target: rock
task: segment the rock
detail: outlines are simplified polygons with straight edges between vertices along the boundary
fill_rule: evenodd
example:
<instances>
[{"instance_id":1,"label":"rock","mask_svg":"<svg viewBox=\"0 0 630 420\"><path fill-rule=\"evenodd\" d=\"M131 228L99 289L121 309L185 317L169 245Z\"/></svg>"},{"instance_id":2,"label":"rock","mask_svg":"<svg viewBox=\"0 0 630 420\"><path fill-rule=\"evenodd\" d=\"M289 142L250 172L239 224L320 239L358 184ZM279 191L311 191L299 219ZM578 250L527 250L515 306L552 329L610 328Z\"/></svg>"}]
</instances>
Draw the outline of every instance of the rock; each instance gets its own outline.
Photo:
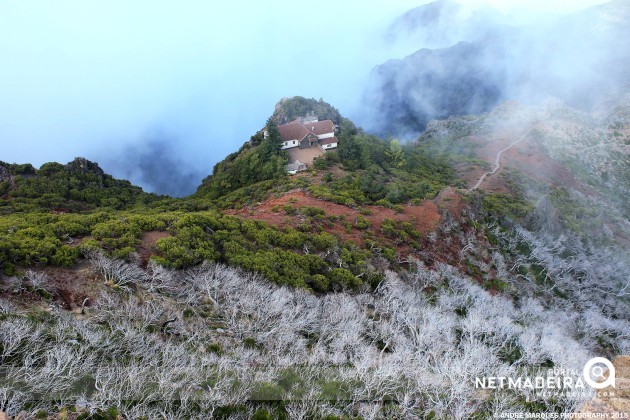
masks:
<instances>
[{"instance_id":1,"label":"rock","mask_svg":"<svg viewBox=\"0 0 630 420\"><path fill-rule=\"evenodd\" d=\"M11 178L8 168L0 163L0 182L9 181Z\"/></svg>"},{"instance_id":2,"label":"rock","mask_svg":"<svg viewBox=\"0 0 630 420\"><path fill-rule=\"evenodd\" d=\"M90 161L82 157L77 157L71 162L65 165L69 171L82 174L93 173L101 177L105 174L98 164Z\"/></svg>"}]
</instances>

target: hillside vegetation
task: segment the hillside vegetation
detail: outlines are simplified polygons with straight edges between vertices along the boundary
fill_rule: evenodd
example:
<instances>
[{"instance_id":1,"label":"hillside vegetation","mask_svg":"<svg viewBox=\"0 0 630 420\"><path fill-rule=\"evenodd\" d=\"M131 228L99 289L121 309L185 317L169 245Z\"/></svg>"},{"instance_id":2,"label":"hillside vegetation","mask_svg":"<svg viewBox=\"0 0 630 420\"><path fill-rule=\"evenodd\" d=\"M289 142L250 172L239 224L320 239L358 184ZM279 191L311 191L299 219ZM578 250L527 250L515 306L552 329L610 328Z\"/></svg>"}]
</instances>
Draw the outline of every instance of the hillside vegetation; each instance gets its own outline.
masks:
<instances>
[{"instance_id":1,"label":"hillside vegetation","mask_svg":"<svg viewBox=\"0 0 630 420\"><path fill-rule=\"evenodd\" d=\"M476 390L474 377L545 373L548 368L579 369L593 355L613 356L630 352L630 260L624 240L628 239L626 186L613 186L607 179L622 180L623 172L609 174L614 167L625 168L624 138L612 134L627 127L617 107L609 117L597 119L558 105L537 110L508 103L486 114L432 122L423 136L408 144L367 134L322 101L297 98L282 100L266 124L267 138L257 132L240 150L219 163L193 196L181 199L156 196L106 174L95 163L79 158L67 165L49 163L36 170L30 165L0 164L0 366L5 373L0 381L0 411L34 417L124 418L488 418L506 411L571 413L593 395L539 395L527 390ZM322 113L339 123L339 148L317 159L310 170L288 177L275 124L308 112ZM526 133L532 133L502 157L500 168L475 190L468 189L493 165L497 151ZM589 157L569 152L586 146L606 151Z\"/></svg>"},{"instance_id":2,"label":"hillside vegetation","mask_svg":"<svg viewBox=\"0 0 630 420\"><path fill-rule=\"evenodd\" d=\"M420 144L402 144L394 139L384 140L364 132L347 119L339 116L338 111L324 102L297 97L280 101L272 118L267 121L268 138L264 139L262 131L257 133L236 152L217 164L211 176L205 178L194 197L212 199L217 206L239 208L265 199L272 193L280 193L295 188L306 188L317 197L351 206L376 203L386 206L402 204L415 200L433 197L447 185L456 184L447 156L430 151ZM275 122L282 116L291 119L309 112L317 112L339 122L339 148L329 152L315 161L312 169L331 172L326 178L326 182L314 185L304 177L289 177L285 171L286 155L279 148L280 141ZM334 168L342 168L344 176L337 177L332 173Z\"/></svg>"},{"instance_id":3,"label":"hillside vegetation","mask_svg":"<svg viewBox=\"0 0 630 420\"><path fill-rule=\"evenodd\" d=\"M107 174L96 164L83 158L78 158L65 165L53 162L46 163L36 170L31 164L8 164L0 161L0 197L5 199L0 201L0 214L16 213L43 209L64 212L75 212L100 208L110 208L116 210L128 209L138 205L144 205L157 201L160 197L143 192L141 188L133 186L127 180L118 180Z\"/></svg>"}]
</instances>

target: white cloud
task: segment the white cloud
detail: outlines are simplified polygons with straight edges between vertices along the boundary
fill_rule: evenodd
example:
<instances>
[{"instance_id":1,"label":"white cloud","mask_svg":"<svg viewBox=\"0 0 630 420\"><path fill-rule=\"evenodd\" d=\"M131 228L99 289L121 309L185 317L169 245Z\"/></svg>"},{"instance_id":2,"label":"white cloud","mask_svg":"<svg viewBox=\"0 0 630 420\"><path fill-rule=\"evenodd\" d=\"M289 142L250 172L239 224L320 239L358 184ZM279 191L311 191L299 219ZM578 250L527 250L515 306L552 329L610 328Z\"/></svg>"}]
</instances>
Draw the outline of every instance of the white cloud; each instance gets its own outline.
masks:
<instances>
[{"instance_id":1,"label":"white cloud","mask_svg":"<svg viewBox=\"0 0 630 420\"><path fill-rule=\"evenodd\" d=\"M459 3L476 7L485 4L489 5L503 12L511 12L520 10L538 12L563 13L573 12L591 6L607 2L609 0L457 0Z\"/></svg>"}]
</instances>

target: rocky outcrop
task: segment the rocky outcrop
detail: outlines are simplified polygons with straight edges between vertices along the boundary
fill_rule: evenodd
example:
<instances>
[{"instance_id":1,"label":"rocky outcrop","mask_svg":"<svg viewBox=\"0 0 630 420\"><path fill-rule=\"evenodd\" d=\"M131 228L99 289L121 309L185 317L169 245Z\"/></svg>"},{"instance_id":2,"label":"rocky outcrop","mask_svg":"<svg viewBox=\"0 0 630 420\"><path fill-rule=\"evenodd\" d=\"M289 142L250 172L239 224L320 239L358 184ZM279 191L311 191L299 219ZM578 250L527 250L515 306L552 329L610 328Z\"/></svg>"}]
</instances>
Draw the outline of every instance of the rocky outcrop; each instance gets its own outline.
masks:
<instances>
[{"instance_id":1,"label":"rocky outcrop","mask_svg":"<svg viewBox=\"0 0 630 420\"><path fill-rule=\"evenodd\" d=\"M2 182L9 181L11 178L11 176L8 168L2 164L0 162L0 182Z\"/></svg>"},{"instance_id":2,"label":"rocky outcrop","mask_svg":"<svg viewBox=\"0 0 630 420\"><path fill-rule=\"evenodd\" d=\"M5 198L7 194L10 190L14 188L14 181L12 177L10 169L2 162L0 162L0 197ZM1 420L1 416L0 419Z\"/></svg>"},{"instance_id":3,"label":"rocky outcrop","mask_svg":"<svg viewBox=\"0 0 630 420\"><path fill-rule=\"evenodd\" d=\"M92 173L102 177L106 174L99 166L97 163L88 160L82 157L78 157L64 166L71 172L82 174Z\"/></svg>"}]
</instances>

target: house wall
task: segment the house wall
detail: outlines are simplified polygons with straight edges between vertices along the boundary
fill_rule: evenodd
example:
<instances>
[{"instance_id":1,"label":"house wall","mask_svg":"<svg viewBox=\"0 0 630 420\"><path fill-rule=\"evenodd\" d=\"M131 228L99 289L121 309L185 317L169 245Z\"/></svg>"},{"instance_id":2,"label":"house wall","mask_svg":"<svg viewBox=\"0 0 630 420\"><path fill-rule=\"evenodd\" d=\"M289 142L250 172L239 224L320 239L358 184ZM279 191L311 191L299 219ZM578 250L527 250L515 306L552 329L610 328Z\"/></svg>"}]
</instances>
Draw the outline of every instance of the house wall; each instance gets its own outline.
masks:
<instances>
[{"instance_id":1,"label":"house wall","mask_svg":"<svg viewBox=\"0 0 630 420\"><path fill-rule=\"evenodd\" d=\"M322 146L324 150L329 149L336 148L338 144L339 143L329 143L331 144L326 144Z\"/></svg>"},{"instance_id":2,"label":"house wall","mask_svg":"<svg viewBox=\"0 0 630 420\"><path fill-rule=\"evenodd\" d=\"M291 140L287 141L284 141L281 147L281 149L287 149L295 147L299 147L297 146L299 145L297 140Z\"/></svg>"},{"instance_id":3,"label":"house wall","mask_svg":"<svg viewBox=\"0 0 630 420\"><path fill-rule=\"evenodd\" d=\"M325 133L317 136L319 140L320 139L323 139L330 138L334 137L334 132L330 132L332 133Z\"/></svg>"}]
</instances>

